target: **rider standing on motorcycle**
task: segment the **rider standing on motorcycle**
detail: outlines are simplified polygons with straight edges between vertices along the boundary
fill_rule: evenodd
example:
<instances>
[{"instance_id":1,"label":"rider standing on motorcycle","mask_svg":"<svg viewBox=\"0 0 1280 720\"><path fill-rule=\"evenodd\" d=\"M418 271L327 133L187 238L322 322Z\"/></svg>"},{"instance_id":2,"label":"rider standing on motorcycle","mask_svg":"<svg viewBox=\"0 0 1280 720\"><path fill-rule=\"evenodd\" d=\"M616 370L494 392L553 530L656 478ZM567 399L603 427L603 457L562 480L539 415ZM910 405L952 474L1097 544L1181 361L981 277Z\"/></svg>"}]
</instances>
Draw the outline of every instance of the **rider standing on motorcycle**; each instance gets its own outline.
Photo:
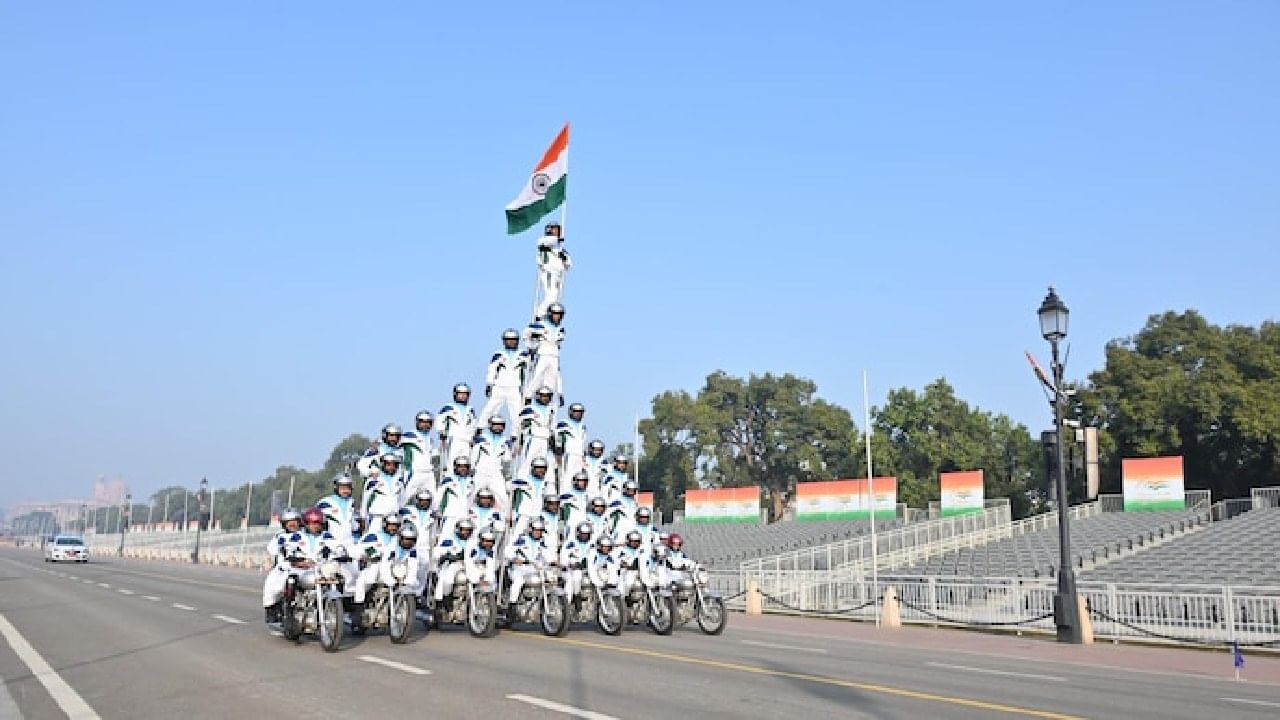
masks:
<instances>
[{"instance_id":1,"label":"rider standing on motorcycle","mask_svg":"<svg viewBox=\"0 0 1280 720\"><path fill-rule=\"evenodd\" d=\"M559 554L559 564L565 572L566 595L576 603L578 592L582 584L583 576L592 551L592 533L594 529L590 523L584 522L578 525L574 536L566 541Z\"/></svg>"},{"instance_id":2,"label":"rider standing on motorcycle","mask_svg":"<svg viewBox=\"0 0 1280 720\"><path fill-rule=\"evenodd\" d=\"M377 474L380 458L389 452L403 456L404 450L402 443L402 429L394 423L389 423L382 428L379 441L373 444L356 462L356 467L362 476L368 478Z\"/></svg>"},{"instance_id":3,"label":"rider standing on motorcycle","mask_svg":"<svg viewBox=\"0 0 1280 720\"><path fill-rule=\"evenodd\" d=\"M612 466L606 472L601 479L601 493L609 501L615 500L622 494L623 486L628 478L629 459L624 455L620 454L614 457Z\"/></svg>"},{"instance_id":4,"label":"rider standing on motorcycle","mask_svg":"<svg viewBox=\"0 0 1280 720\"><path fill-rule=\"evenodd\" d=\"M379 581L380 563L397 547L401 521L397 514L390 514L382 519L381 528L367 533L361 542L359 550L361 568L353 588L354 602L351 614L353 619L359 618L368 588Z\"/></svg>"},{"instance_id":5,"label":"rider standing on motorcycle","mask_svg":"<svg viewBox=\"0 0 1280 720\"><path fill-rule=\"evenodd\" d=\"M436 580L433 598L437 601L442 600L447 590L453 587L456 573L464 568L464 558L470 550L471 540L475 525L468 517L458 519L451 534L441 536L441 541L432 549L432 557L436 567Z\"/></svg>"},{"instance_id":6,"label":"rider standing on motorcycle","mask_svg":"<svg viewBox=\"0 0 1280 720\"><path fill-rule=\"evenodd\" d=\"M433 533L436 526L436 517L432 508L433 502L433 496L430 491L423 489L418 492L414 499L414 505L404 507L399 511L402 521L413 524L418 533L419 544L425 547L434 547Z\"/></svg>"},{"instance_id":7,"label":"rider standing on motorcycle","mask_svg":"<svg viewBox=\"0 0 1280 720\"><path fill-rule=\"evenodd\" d=\"M469 404L469 400L471 392L469 386L464 383L458 383L453 388L453 401L443 407L438 414L441 423L438 430L445 461L452 465L458 457L470 457L471 443L475 435L477 419L474 411Z\"/></svg>"},{"instance_id":8,"label":"rider standing on motorcycle","mask_svg":"<svg viewBox=\"0 0 1280 720\"><path fill-rule=\"evenodd\" d=\"M476 432L471 451L471 463L474 470L474 489L486 487L494 492L499 509L505 512L508 508L506 480L504 470L510 458L510 444L505 435L506 421L501 415L493 415L488 420L488 430Z\"/></svg>"},{"instance_id":9,"label":"rider standing on motorcycle","mask_svg":"<svg viewBox=\"0 0 1280 720\"><path fill-rule=\"evenodd\" d=\"M605 456L605 444L600 439L594 439L588 445L584 460L589 479L588 492L593 495L601 493L600 485L603 477L607 472L609 460Z\"/></svg>"},{"instance_id":10,"label":"rider standing on motorcycle","mask_svg":"<svg viewBox=\"0 0 1280 720\"><path fill-rule=\"evenodd\" d=\"M384 453L380 459L380 472L366 481L363 498L363 511L366 516L370 531L375 532L380 530L384 517L396 515L401 507L400 502L402 456L397 453Z\"/></svg>"},{"instance_id":11,"label":"rider standing on motorcycle","mask_svg":"<svg viewBox=\"0 0 1280 720\"><path fill-rule=\"evenodd\" d=\"M319 500L316 505L326 517L328 530L338 538L344 538L354 529L353 516L356 511L356 505L353 497L354 487L354 481L350 476L344 473L335 477L333 481L334 493Z\"/></svg>"},{"instance_id":12,"label":"rider standing on motorcycle","mask_svg":"<svg viewBox=\"0 0 1280 720\"><path fill-rule=\"evenodd\" d=\"M572 403L568 409L568 418L557 421L555 428L555 447L560 456L559 489L563 492L567 492L569 488L568 480L585 467L586 434L587 430L583 420L586 408L580 403Z\"/></svg>"},{"instance_id":13,"label":"rider standing on motorcycle","mask_svg":"<svg viewBox=\"0 0 1280 720\"><path fill-rule=\"evenodd\" d=\"M594 586L602 588L615 583L619 566L618 558L613 551L613 540L606 535L599 538L596 542L595 548L589 556L587 564L587 574L589 579Z\"/></svg>"},{"instance_id":14,"label":"rider standing on motorcycle","mask_svg":"<svg viewBox=\"0 0 1280 720\"><path fill-rule=\"evenodd\" d=\"M485 395L488 399L482 410L482 417L500 416L501 410L505 407L509 419L514 423L524 403L522 388L527 375L531 372L529 352L519 349L520 334L512 328L502 333L502 348L492 358L487 370Z\"/></svg>"},{"instance_id":15,"label":"rider standing on motorcycle","mask_svg":"<svg viewBox=\"0 0 1280 720\"><path fill-rule=\"evenodd\" d=\"M663 544L660 538L660 531L651 523L652 513L649 507L639 506L636 511L634 529L640 533L642 538L642 545L649 551L659 544Z\"/></svg>"},{"instance_id":16,"label":"rider standing on motorcycle","mask_svg":"<svg viewBox=\"0 0 1280 720\"><path fill-rule=\"evenodd\" d=\"M469 503L472 492L471 469L470 459L458 456L452 463L453 472L441 479L436 499L436 516L441 521L440 538L452 537L455 525L459 519L467 517L470 510Z\"/></svg>"},{"instance_id":17,"label":"rider standing on motorcycle","mask_svg":"<svg viewBox=\"0 0 1280 720\"><path fill-rule=\"evenodd\" d=\"M422 490L436 491L437 487L435 466L439 461L440 452L432 435L434 418L430 412L422 411L415 416L415 429L402 434L401 444L405 451L405 465L409 479L405 487L405 503Z\"/></svg>"},{"instance_id":18,"label":"rider standing on motorcycle","mask_svg":"<svg viewBox=\"0 0 1280 720\"><path fill-rule=\"evenodd\" d=\"M529 475L516 478L512 483L512 505L515 517L513 533L516 538L522 536L530 520L540 514L539 502L547 483L548 462L545 458L537 457L530 464Z\"/></svg>"},{"instance_id":19,"label":"rider standing on motorcycle","mask_svg":"<svg viewBox=\"0 0 1280 720\"><path fill-rule=\"evenodd\" d=\"M543 521L545 531L544 540L553 554L558 554L559 548L563 541L563 531L564 525L560 511L560 497L553 489L545 488L542 498L542 510L538 517Z\"/></svg>"},{"instance_id":20,"label":"rider standing on motorcycle","mask_svg":"<svg viewBox=\"0 0 1280 720\"><path fill-rule=\"evenodd\" d=\"M505 528L505 520L495 505L495 497L493 492L487 488L477 491L475 498L475 505L471 510L470 516L476 527L481 529L490 528L500 531Z\"/></svg>"},{"instance_id":21,"label":"rider standing on motorcycle","mask_svg":"<svg viewBox=\"0 0 1280 720\"><path fill-rule=\"evenodd\" d=\"M591 501L585 521L589 523L593 526L593 531L592 536L593 542L598 541L600 538L608 535L608 523L606 515L607 505L604 497L595 497Z\"/></svg>"},{"instance_id":22,"label":"rider standing on motorcycle","mask_svg":"<svg viewBox=\"0 0 1280 720\"><path fill-rule=\"evenodd\" d=\"M557 558L545 541L546 527L541 518L534 518L529 524L528 533L520 536L508 546L505 554L508 567L507 575L510 583L510 589L508 599L511 604L516 602L524 585L530 578L538 579L541 566L555 563Z\"/></svg>"}]
</instances>

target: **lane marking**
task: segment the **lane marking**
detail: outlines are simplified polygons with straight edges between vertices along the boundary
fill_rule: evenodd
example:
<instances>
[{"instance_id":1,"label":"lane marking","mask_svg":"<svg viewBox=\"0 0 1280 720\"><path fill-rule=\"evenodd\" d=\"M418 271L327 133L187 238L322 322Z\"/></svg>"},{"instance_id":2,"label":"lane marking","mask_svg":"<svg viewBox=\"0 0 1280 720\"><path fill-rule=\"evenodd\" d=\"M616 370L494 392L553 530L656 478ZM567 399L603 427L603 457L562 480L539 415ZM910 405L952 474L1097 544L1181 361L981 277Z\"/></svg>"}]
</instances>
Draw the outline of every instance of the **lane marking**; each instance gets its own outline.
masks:
<instances>
[{"instance_id":1,"label":"lane marking","mask_svg":"<svg viewBox=\"0 0 1280 720\"><path fill-rule=\"evenodd\" d=\"M429 670L369 655L363 655L356 658L357 659L366 662L372 663L399 670L414 675L429 675L433 673Z\"/></svg>"},{"instance_id":2,"label":"lane marking","mask_svg":"<svg viewBox=\"0 0 1280 720\"><path fill-rule=\"evenodd\" d=\"M100 587L106 589L110 589L111 587L112 586L106 583L97 583L98 587Z\"/></svg>"},{"instance_id":3,"label":"lane marking","mask_svg":"<svg viewBox=\"0 0 1280 720\"><path fill-rule=\"evenodd\" d=\"M804 647L749 640L741 640L742 644L777 649L811 652L826 654L829 650L821 648Z\"/></svg>"},{"instance_id":4,"label":"lane marking","mask_svg":"<svg viewBox=\"0 0 1280 720\"><path fill-rule=\"evenodd\" d=\"M86 578L81 580L82 584L91 585L95 582L91 580Z\"/></svg>"},{"instance_id":5,"label":"lane marking","mask_svg":"<svg viewBox=\"0 0 1280 720\"><path fill-rule=\"evenodd\" d=\"M994 669L935 662L926 662L925 664L933 667L979 673L1003 676L1058 682L1068 682L1067 678L1053 676L1007 671Z\"/></svg>"},{"instance_id":6,"label":"lane marking","mask_svg":"<svg viewBox=\"0 0 1280 720\"><path fill-rule=\"evenodd\" d=\"M234 624L245 624L245 621L235 618L224 615L216 614L210 616L213 618L227 623Z\"/></svg>"},{"instance_id":7,"label":"lane marking","mask_svg":"<svg viewBox=\"0 0 1280 720\"><path fill-rule=\"evenodd\" d=\"M770 668L655 651L574 639L557 638L513 632L512 636L528 640L575 645L611 651L747 673L792 679L920 700L1010 714L1042 718L1049 720L1084 720L1078 716L1050 711L960 697L956 697L886 685L854 681L802 673L783 671Z\"/></svg>"},{"instance_id":8,"label":"lane marking","mask_svg":"<svg viewBox=\"0 0 1280 720\"><path fill-rule=\"evenodd\" d=\"M134 592L131 590L123 588L117 588L117 592L124 595L134 595Z\"/></svg>"},{"instance_id":9,"label":"lane marking","mask_svg":"<svg viewBox=\"0 0 1280 720\"><path fill-rule=\"evenodd\" d=\"M505 697L512 700L529 704L548 710L591 720L619 720L613 716L578 708L553 701L521 694L510 694Z\"/></svg>"},{"instance_id":10,"label":"lane marking","mask_svg":"<svg viewBox=\"0 0 1280 720\"><path fill-rule=\"evenodd\" d=\"M1280 708L1280 702L1273 702L1242 698L1220 698L1223 702L1228 702L1262 706Z\"/></svg>"},{"instance_id":11,"label":"lane marking","mask_svg":"<svg viewBox=\"0 0 1280 720\"><path fill-rule=\"evenodd\" d=\"M18 657L23 661L59 707L71 720L100 720L100 716L85 702L83 698L60 677L5 617L0 614L0 632Z\"/></svg>"},{"instance_id":12,"label":"lane marking","mask_svg":"<svg viewBox=\"0 0 1280 720\"><path fill-rule=\"evenodd\" d=\"M160 600L160 598L155 596L145 595L147 596L140 596L145 600L155 602Z\"/></svg>"},{"instance_id":13,"label":"lane marking","mask_svg":"<svg viewBox=\"0 0 1280 720\"><path fill-rule=\"evenodd\" d=\"M73 575L69 575L68 578L69 579L74 581L79 579L78 577Z\"/></svg>"},{"instance_id":14,"label":"lane marking","mask_svg":"<svg viewBox=\"0 0 1280 720\"><path fill-rule=\"evenodd\" d=\"M187 605L176 603L171 603L171 607L181 610L188 611L195 611L196 608Z\"/></svg>"}]
</instances>

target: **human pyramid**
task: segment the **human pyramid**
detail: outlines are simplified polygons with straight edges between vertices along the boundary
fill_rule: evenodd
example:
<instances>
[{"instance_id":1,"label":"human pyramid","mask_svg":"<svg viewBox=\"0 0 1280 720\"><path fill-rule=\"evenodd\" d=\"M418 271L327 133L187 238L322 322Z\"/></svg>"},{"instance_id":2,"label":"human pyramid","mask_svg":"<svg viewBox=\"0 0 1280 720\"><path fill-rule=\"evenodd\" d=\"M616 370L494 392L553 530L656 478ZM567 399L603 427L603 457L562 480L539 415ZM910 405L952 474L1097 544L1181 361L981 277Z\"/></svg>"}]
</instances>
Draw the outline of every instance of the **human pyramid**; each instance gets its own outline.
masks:
<instances>
[{"instance_id":1,"label":"human pyramid","mask_svg":"<svg viewBox=\"0 0 1280 720\"><path fill-rule=\"evenodd\" d=\"M507 328L487 367L484 405L478 416L471 404L471 390L464 382L452 386L452 400L436 414L418 412L412 431L387 423L376 442L353 464L353 472L333 478L334 492L303 513L288 511L281 518L283 529L267 547L275 565L263 586L268 623L279 621L287 577L309 558L342 558L341 571L353 627L358 627L369 589L407 583L430 609L441 604L460 578L507 588L505 607L515 604L526 581L535 583L548 566L566 569L561 584L566 597L576 598L581 587L616 585L624 598L633 587L664 587L696 566L683 554L681 537L663 534L653 522L651 509L637 504L638 483L628 475L629 459L621 453L609 461L602 440L586 441L585 408L580 402L567 405L567 417L556 417L565 404L559 357L565 339L563 295L566 275L572 265L559 224L548 224L537 245L537 279L532 320L522 332ZM407 580L391 577L392 563L403 560L414 567ZM357 477L363 490L358 501L353 496ZM606 582L610 571L619 577L615 583Z\"/></svg>"}]
</instances>

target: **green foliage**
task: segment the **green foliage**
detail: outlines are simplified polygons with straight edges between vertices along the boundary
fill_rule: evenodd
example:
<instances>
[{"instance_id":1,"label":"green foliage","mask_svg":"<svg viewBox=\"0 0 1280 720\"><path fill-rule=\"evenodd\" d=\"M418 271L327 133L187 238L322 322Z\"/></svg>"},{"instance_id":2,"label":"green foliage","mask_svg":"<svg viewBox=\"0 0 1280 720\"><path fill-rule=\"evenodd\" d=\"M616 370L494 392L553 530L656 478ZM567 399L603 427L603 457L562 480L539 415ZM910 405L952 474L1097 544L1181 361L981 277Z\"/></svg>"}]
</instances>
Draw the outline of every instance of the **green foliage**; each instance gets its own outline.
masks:
<instances>
[{"instance_id":1,"label":"green foliage","mask_svg":"<svg viewBox=\"0 0 1280 720\"><path fill-rule=\"evenodd\" d=\"M1248 489L1280 482L1280 323L1266 322L1257 328L1242 326L1215 327L1193 310L1153 315L1137 335L1107 344L1105 368L1090 375L1089 386L1080 391L1079 408L1085 420L1101 426L1104 491L1120 492L1120 460L1124 458L1182 454L1188 488L1210 488L1215 499L1248 496Z\"/></svg>"}]
</instances>

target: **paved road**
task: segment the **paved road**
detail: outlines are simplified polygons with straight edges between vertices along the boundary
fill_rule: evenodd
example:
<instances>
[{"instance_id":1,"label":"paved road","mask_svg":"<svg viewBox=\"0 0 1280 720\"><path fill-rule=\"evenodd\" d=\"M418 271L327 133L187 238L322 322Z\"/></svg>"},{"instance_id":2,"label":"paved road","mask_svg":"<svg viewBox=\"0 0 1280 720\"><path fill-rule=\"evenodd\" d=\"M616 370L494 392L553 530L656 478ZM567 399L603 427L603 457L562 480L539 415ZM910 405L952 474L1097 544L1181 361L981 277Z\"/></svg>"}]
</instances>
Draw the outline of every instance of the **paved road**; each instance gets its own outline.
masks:
<instances>
[{"instance_id":1,"label":"paved road","mask_svg":"<svg viewBox=\"0 0 1280 720\"><path fill-rule=\"evenodd\" d=\"M362 717L431 714L438 717L547 717L629 718L702 717L745 718L985 718L989 717L1208 718L1280 717L1280 675L1265 660L1245 670L1259 674L1252 682L1230 682L1228 659L1221 680L1193 672L1146 672L1082 664L1069 658L1031 659L1027 639L981 636L975 652L940 649L938 637L963 638L969 634L922 630L870 640L846 631L850 624L734 616L725 635L711 638L689 629L664 638L639 629L611 639L583 626L561 641L530 631L506 631L492 640L473 639L461 628L416 635L407 646L394 646L382 635L348 639L341 653L326 654L312 641L299 647L266 633L261 623L259 575L232 570L152 563L102 561L86 565L47 566L34 553L3 548L0 552L0 631L7 625L53 670L41 683L8 634L0 634L0 717L55 718L77 697L101 718L190 718L298 717L309 707L330 716ZM904 637L903 645L885 644L885 638Z\"/></svg>"}]
</instances>

